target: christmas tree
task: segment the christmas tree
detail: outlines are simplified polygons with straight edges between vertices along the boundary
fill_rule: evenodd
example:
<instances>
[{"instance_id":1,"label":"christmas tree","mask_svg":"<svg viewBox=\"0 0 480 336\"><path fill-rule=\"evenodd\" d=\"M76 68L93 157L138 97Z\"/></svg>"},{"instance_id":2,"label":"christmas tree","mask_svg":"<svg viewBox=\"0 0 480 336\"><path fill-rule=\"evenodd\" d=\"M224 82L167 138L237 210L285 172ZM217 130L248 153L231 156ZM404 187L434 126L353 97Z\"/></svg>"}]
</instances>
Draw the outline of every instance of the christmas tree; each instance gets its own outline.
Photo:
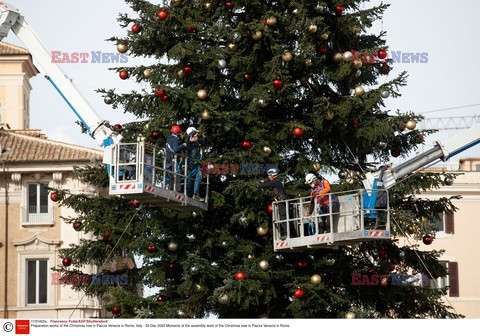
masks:
<instances>
[{"instance_id":1,"label":"christmas tree","mask_svg":"<svg viewBox=\"0 0 480 336\"><path fill-rule=\"evenodd\" d=\"M120 51L145 60L146 66L116 68L120 79L142 84L142 90L123 93L110 88L100 90L106 102L145 121L123 125L122 134L126 142L135 142L141 136L153 145L163 146L172 125L179 125L184 131L193 125L205 136L204 161L216 164L259 163L278 166L290 198L310 195L304 180L307 173L340 175L340 182L331 184L334 192L361 189L365 173L395 157L404 157L421 143L429 132L416 130L415 125L422 117L411 112L385 111L384 98L400 96L399 89L406 84L406 73L391 79L384 31L377 35L368 32L375 21L381 18L388 4L368 8L361 0L313 1L270 0L196 1L172 0L157 4L142 0L126 0L137 16L119 15L119 24L125 28L125 36L110 38ZM77 285L78 290L103 297L114 315L122 317L199 318L212 314L222 318L285 318L460 317L440 300L447 290L422 286L392 286L390 278L369 286L352 285L352 275L428 274L434 278L447 273L438 261L439 251L421 253L415 246L399 248L395 238L405 235L419 239L436 232L421 219L456 210L449 199L424 200L411 196L445 183L444 176L431 173L414 174L390 190L393 239L342 246L335 249L315 249L277 254L272 247L272 220L268 205L274 200L271 191L259 188L259 175L225 172L210 175L209 210L185 213L119 198L89 197L59 192L61 205L74 208L80 216L67 219L76 228L97 237L61 251L72 265L60 268L66 274L79 273L82 265L100 265L124 255L142 256L142 263L128 271L128 285L112 286ZM108 187L106 168L100 164L77 170L77 174L100 188ZM144 298L137 293L143 288L155 288L159 291Z\"/></svg>"}]
</instances>

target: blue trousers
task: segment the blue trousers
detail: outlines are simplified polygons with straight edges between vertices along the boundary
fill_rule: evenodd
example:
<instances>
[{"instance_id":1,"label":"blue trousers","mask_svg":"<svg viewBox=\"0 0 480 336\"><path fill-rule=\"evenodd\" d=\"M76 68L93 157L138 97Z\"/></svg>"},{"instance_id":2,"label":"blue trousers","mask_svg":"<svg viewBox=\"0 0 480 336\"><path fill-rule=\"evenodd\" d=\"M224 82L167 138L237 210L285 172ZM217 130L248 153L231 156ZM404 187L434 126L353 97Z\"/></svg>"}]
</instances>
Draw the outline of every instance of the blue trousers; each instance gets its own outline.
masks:
<instances>
[{"instance_id":1,"label":"blue trousers","mask_svg":"<svg viewBox=\"0 0 480 336\"><path fill-rule=\"evenodd\" d=\"M200 184L202 179L202 175L201 171L198 167L191 171L189 175L189 179L187 185L187 195L191 195L193 190L193 195L199 195L200 191Z\"/></svg>"}]
</instances>

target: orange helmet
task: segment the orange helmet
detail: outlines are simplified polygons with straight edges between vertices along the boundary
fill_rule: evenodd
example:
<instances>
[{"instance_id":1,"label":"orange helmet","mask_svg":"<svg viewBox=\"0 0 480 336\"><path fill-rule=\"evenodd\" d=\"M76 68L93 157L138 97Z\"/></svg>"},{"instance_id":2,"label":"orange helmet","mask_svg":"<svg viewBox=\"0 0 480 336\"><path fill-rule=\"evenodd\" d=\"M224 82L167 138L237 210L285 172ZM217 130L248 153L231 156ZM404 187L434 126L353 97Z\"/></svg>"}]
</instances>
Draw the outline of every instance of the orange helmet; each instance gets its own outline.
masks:
<instances>
[{"instance_id":1,"label":"orange helmet","mask_svg":"<svg viewBox=\"0 0 480 336\"><path fill-rule=\"evenodd\" d=\"M173 127L172 125L171 132L172 133L181 133L181 129L180 126L176 125L174 125Z\"/></svg>"}]
</instances>

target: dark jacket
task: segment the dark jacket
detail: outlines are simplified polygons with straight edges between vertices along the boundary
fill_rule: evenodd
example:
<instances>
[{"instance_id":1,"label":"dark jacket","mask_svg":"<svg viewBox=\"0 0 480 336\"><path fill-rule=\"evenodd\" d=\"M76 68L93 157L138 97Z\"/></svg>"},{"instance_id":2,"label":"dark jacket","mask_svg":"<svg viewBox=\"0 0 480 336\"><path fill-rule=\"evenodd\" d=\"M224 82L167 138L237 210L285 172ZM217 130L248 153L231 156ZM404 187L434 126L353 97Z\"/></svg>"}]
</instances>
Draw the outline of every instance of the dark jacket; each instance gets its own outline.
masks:
<instances>
[{"instance_id":1,"label":"dark jacket","mask_svg":"<svg viewBox=\"0 0 480 336\"><path fill-rule=\"evenodd\" d=\"M260 184L261 189L262 188L267 188L272 189L274 196L277 201L281 200L285 200L287 199L286 190L284 185L282 181L279 177L277 177L272 180L268 180Z\"/></svg>"},{"instance_id":2,"label":"dark jacket","mask_svg":"<svg viewBox=\"0 0 480 336\"><path fill-rule=\"evenodd\" d=\"M197 161L193 161L196 160L201 160L200 148L204 146L205 140L204 138L198 140L194 142L190 142L190 136L187 136L186 144L187 144L186 150L187 152L187 157L189 158L188 167L190 170L195 168L199 166L201 164ZM194 159L195 160L190 160L190 159Z\"/></svg>"},{"instance_id":3,"label":"dark jacket","mask_svg":"<svg viewBox=\"0 0 480 336\"><path fill-rule=\"evenodd\" d=\"M180 142L181 142L179 137L173 134L171 134L167 139L166 143L167 151L168 152L173 153L177 153L177 154L182 152L183 147Z\"/></svg>"}]
</instances>

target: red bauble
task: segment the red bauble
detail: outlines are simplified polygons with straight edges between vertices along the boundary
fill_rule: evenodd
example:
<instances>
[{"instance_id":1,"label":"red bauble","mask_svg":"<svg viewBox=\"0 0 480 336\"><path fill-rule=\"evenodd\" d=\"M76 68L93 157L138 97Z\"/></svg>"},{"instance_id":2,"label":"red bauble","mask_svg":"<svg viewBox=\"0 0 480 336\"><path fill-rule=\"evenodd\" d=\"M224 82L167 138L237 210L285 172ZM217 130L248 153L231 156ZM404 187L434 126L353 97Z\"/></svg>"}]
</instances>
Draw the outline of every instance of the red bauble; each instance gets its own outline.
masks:
<instances>
[{"instance_id":1,"label":"red bauble","mask_svg":"<svg viewBox=\"0 0 480 336\"><path fill-rule=\"evenodd\" d=\"M71 259L69 258L63 258L62 261L63 266L68 267L71 265Z\"/></svg>"},{"instance_id":2,"label":"red bauble","mask_svg":"<svg viewBox=\"0 0 480 336\"><path fill-rule=\"evenodd\" d=\"M160 137L160 132L158 131L153 131L150 135L151 138L156 140L157 139Z\"/></svg>"},{"instance_id":3,"label":"red bauble","mask_svg":"<svg viewBox=\"0 0 480 336\"><path fill-rule=\"evenodd\" d=\"M186 75L190 75L192 72L191 66L188 65L183 68L183 71Z\"/></svg>"},{"instance_id":4,"label":"red bauble","mask_svg":"<svg viewBox=\"0 0 480 336\"><path fill-rule=\"evenodd\" d=\"M80 221L75 221L73 224L73 228L78 231L81 227L82 226L82 222Z\"/></svg>"},{"instance_id":5,"label":"red bauble","mask_svg":"<svg viewBox=\"0 0 480 336\"><path fill-rule=\"evenodd\" d=\"M373 274L375 270L374 269L374 268L369 268L368 271L368 273L372 274L372 272Z\"/></svg>"},{"instance_id":6,"label":"red bauble","mask_svg":"<svg viewBox=\"0 0 480 336\"><path fill-rule=\"evenodd\" d=\"M318 48L317 51L320 55L324 55L327 54L328 50L329 49L325 46L322 46Z\"/></svg>"},{"instance_id":7,"label":"red bauble","mask_svg":"<svg viewBox=\"0 0 480 336\"><path fill-rule=\"evenodd\" d=\"M251 77L250 76L248 73L244 73L243 77L244 81L250 81Z\"/></svg>"},{"instance_id":8,"label":"red bauble","mask_svg":"<svg viewBox=\"0 0 480 336\"><path fill-rule=\"evenodd\" d=\"M297 288L294 292L294 294L293 294L295 298L299 299L303 297L304 295L305 294L303 289L299 288Z\"/></svg>"},{"instance_id":9,"label":"red bauble","mask_svg":"<svg viewBox=\"0 0 480 336\"><path fill-rule=\"evenodd\" d=\"M176 264L174 263L169 263L168 268L170 270L174 270L176 268Z\"/></svg>"},{"instance_id":10,"label":"red bauble","mask_svg":"<svg viewBox=\"0 0 480 336\"><path fill-rule=\"evenodd\" d=\"M387 64L382 64L382 66L380 68L380 72L383 74L387 74L389 73L391 69L389 65Z\"/></svg>"},{"instance_id":11,"label":"red bauble","mask_svg":"<svg viewBox=\"0 0 480 336\"><path fill-rule=\"evenodd\" d=\"M156 89L155 91L155 95L158 97L163 97L167 94L166 93L164 89Z\"/></svg>"},{"instance_id":12,"label":"red bauble","mask_svg":"<svg viewBox=\"0 0 480 336\"><path fill-rule=\"evenodd\" d=\"M241 271L240 271L236 273L235 276L235 280L237 281L241 281L245 279L245 273Z\"/></svg>"},{"instance_id":13,"label":"red bauble","mask_svg":"<svg viewBox=\"0 0 480 336\"><path fill-rule=\"evenodd\" d=\"M415 138L416 143L418 144L422 144L424 141L424 136L420 134Z\"/></svg>"},{"instance_id":14,"label":"red bauble","mask_svg":"<svg viewBox=\"0 0 480 336\"><path fill-rule=\"evenodd\" d=\"M359 125L359 121L357 120L352 120L351 124L353 127L357 127Z\"/></svg>"},{"instance_id":15,"label":"red bauble","mask_svg":"<svg viewBox=\"0 0 480 336\"><path fill-rule=\"evenodd\" d=\"M59 198L57 193L56 192L52 192L50 195L50 199L54 202L57 202Z\"/></svg>"},{"instance_id":16,"label":"red bauble","mask_svg":"<svg viewBox=\"0 0 480 336\"><path fill-rule=\"evenodd\" d=\"M158 301L156 302L166 302L166 296L162 295L158 295L160 296L157 296L156 300Z\"/></svg>"},{"instance_id":17,"label":"red bauble","mask_svg":"<svg viewBox=\"0 0 480 336\"><path fill-rule=\"evenodd\" d=\"M341 15L342 14L344 9L343 6L336 6L334 9L334 10L337 15Z\"/></svg>"},{"instance_id":18,"label":"red bauble","mask_svg":"<svg viewBox=\"0 0 480 336\"><path fill-rule=\"evenodd\" d=\"M115 123L114 128L116 131L120 131L122 129L122 125L120 124L116 124Z\"/></svg>"},{"instance_id":19,"label":"red bauble","mask_svg":"<svg viewBox=\"0 0 480 336\"><path fill-rule=\"evenodd\" d=\"M378 252L379 257L383 259L385 259L387 256L387 251L384 249L379 249Z\"/></svg>"},{"instance_id":20,"label":"red bauble","mask_svg":"<svg viewBox=\"0 0 480 336\"><path fill-rule=\"evenodd\" d=\"M303 268L307 267L307 262L305 261L298 261L297 263L297 267L299 268Z\"/></svg>"},{"instance_id":21,"label":"red bauble","mask_svg":"<svg viewBox=\"0 0 480 336\"><path fill-rule=\"evenodd\" d=\"M168 95L165 95L161 97L162 101L166 101L169 97Z\"/></svg>"},{"instance_id":22,"label":"red bauble","mask_svg":"<svg viewBox=\"0 0 480 336\"><path fill-rule=\"evenodd\" d=\"M302 137L304 134L304 130L298 127L296 127L295 129L294 127L293 133L295 137Z\"/></svg>"},{"instance_id":23,"label":"red bauble","mask_svg":"<svg viewBox=\"0 0 480 336\"><path fill-rule=\"evenodd\" d=\"M195 27L191 26L187 26L186 29L187 32L190 33L194 33L195 31Z\"/></svg>"},{"instance_id":24,"label":"red bauble","mask_svg":"<svg viewBox=\"0 0 480 336\"><path fill-rule=\"evenodd\" d=\"M102 235L104 240L109 240L110 236L110 232L108 231L107 231Z\"/></svg>"},{"instance_id":25,"label":"red bauble","mask_svg":"<svg viewBox=\"0 0 480 336\"><path fill-rule=\"evenodd\" d=\"M268 204L267 207L267 212L268 214L272 214L273 210L273 208L272 204Z\"/></svg>"},{"instance_id":26,"label":"red bauble","mask_svg":"<svg viewBox=\"0 0 480 336\"><path fill-rule=\"evenodd\" d=\"M391 155L394 157L399 157L400 155L400 151L397 149L392 149L391 151Z\"/></svg>"},{"instance_id":27,"label":"red bauble","mask_svg":"<svg viewBox=\"0 0 480 336\"><path fill-rule=\"evenodd\" d=\"M225 4L228 9L232 9L234 6L233 2L229 1L225 2Z\"/></svg>"},{"instance_id":28,"label":"red bauble","mask_svg":"<svg viewBox=\"0 0 480 336\"><path fill-rule=\"evenodd\" d=\"M422 240L425 245L429 245L432 244L433 241L433 237L429 235L425 235Z\"/></svg>"},{"instance_id":29,"label":"red bauble","mask_svg":"<svg viewBox=\"0 0 480 336\"><path fill-rule=\"evenodd\" d=\"M242 142L241 145L242 149L245 150L249 150L251 147L251 143L248 141L246 140Z\"/></svg>"},{"instance_id":30,"label":"red bauble","mask_svg":"<svg viewBox=\"0 0 480 336\"><path fill-rule=\"evenodd\" d=\"M163 10L160 10L157 14L158 18L161 20L165 20L168 16L168 12L162 9Z\"/></svg>"},{"instance_id":31,"label":"red bauble","mask_svg":"<svg viewBox=\"0 0 480 336\"><path fill-rule=\"evenodd\" d=\"M391 263L389 265L389 271L392 272L395 270L396 266L395 264Z\"/></svg>"},{"instance_id":32,"label":"red bauble","mask_svg":"<svg viewBox=\"0 0 480 336\"><path fill-rule=\"evenodd\" d=\"M283 82L281 79L277 78L272 81L273 86L277 89L281 89L282 88L284 83Z\"/></svg>"},{"instance_id":33,"label":"red bauble","mask_svg":"<svg viewBox=\"0 0 480 336\"><path fill-rule=\"evenodd\" d=\"M111 312L112 312L113 315L117 316L121 314L121 309L118 307L113 307Z\"/></svg>"},{"instance_id":34,"label":"red bauble","mask_svg":"<svg viewBox=\"0 0 480 336\"><path fill-rule=\"evenodd\" d=\"M94 178L95 174L94 173L90 173L87 175L87 179L90 181L92 181Z\"/></svg>"},{"instance_id":35,"label":"red bauble","mask_svg":"<svg viewBox=\"0 0 480 336\"><path fill-rule=\"evenodd\" d=\"M157 250L156 246L154 245L148 245L146 248L147 252L152 253L156 252Z\"/></svg>"},{"instance_id":36,"label":"red bauble","mask_svg":"<svg viewBox=\"0 0 480 336\"><path fill-rule=\"evenodd\" d=\"M380 49L377 54L380 59L384 59L388 56L387 51L383 50L385 49Z\"/></svg>"},{"instance_id":37,"label":"red bauble","mask_svg":"<svg viewBox=\"0 0 480 336\"><path fill-rule=\"evenodd\" d=\"M136 24L134 24L131 29L132 31L132 33L136 34L140 33L142 29L140 25Z\"/></svg>"},{"instance_id":38,"label":"red bauble","mask_svg":"<svg viewBox=\"0 0 480 336\"><path fill-rule=\"evenodd\" d=\"M123 80L124 80L128 79L129 75L127 71L126 70L122 70L121 72L120 70L119 77Z\"/></svg>"},{"instance_id":39,"label":"red bauble","mask_svg":"<svg viewBox=\"0 0 480 336\"><path fill-rule=\"evenodd\" d=\"M140 202L136 200L132 200L131 203L132 207L137 208L140 206Z\"/></svg>"}]
</instances>

